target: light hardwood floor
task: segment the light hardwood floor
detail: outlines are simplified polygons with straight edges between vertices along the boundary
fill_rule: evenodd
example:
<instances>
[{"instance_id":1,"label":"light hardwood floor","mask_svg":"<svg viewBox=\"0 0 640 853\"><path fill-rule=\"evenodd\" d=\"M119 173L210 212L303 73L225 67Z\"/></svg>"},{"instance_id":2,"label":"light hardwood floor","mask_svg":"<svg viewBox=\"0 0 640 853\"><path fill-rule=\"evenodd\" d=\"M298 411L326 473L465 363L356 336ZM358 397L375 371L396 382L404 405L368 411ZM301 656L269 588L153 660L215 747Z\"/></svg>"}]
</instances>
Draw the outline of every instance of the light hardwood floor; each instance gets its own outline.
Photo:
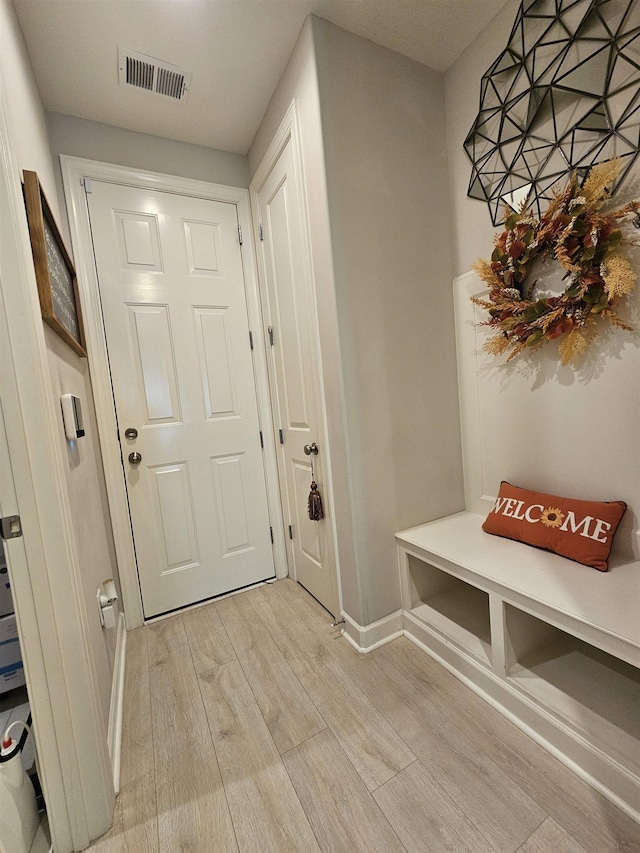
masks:
<instances>
[{"instance_id":1,"label":"light hardwood floor","mask_svg":"<svg viewBox=\"0 0 640 853\"><path fill-rule=\"evenodd\" d=\"M640 852L640 826L608 802L404 637L366 655L358 655L330 625L330 616L299 585L285 579L130 632L128 639L121 789L112 830L91 846L93 853L206 853L311 851L333 853L577 853Z\"/></svg>"}]
</instances>

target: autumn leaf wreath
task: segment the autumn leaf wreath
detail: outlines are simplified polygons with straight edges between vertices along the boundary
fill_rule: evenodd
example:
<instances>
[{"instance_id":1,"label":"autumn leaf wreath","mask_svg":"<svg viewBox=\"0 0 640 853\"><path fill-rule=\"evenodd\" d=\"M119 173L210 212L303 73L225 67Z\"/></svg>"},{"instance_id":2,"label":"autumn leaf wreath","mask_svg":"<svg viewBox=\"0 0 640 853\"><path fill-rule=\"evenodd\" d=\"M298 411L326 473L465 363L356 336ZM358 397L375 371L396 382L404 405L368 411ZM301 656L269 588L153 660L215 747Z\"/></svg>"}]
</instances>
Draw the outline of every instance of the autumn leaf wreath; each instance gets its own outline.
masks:
<instances>
[{"instance_id":1,"label":"autumn leaf wreath","mask_svg":"<svg viewBox=\"0 0 640 853\"><path fill-rule=\"evenodd\" d=\"M517 213L508 209L502 233L497 236L490 261L479 259L473 268L490 289L487 298L473 297L472 302L489 312L490 318L483 324L493 328L497 333L485 342L484 351L497 356L510 350L508 361L524 350L538 348L547 342L559 339L559 354L563 365L578 363L597 334L602 319L627 331L632 328L620 319L617 312L620 302L631 293L635 285L636 275L621 248L624 242L619 223L626 217L635 216L634 225L639 223L640 202L634 201L603 213L602 208L610 198L608 188L620 172L623 163L618 159L605 162L594 167L581 187L575 172L565 188L556 191L545 213L539 219L528 210ZM566 288L560 296L534 296L536 282L527 283L535 259L553 259L565 270Z\"/></svg>"}]
</instances>

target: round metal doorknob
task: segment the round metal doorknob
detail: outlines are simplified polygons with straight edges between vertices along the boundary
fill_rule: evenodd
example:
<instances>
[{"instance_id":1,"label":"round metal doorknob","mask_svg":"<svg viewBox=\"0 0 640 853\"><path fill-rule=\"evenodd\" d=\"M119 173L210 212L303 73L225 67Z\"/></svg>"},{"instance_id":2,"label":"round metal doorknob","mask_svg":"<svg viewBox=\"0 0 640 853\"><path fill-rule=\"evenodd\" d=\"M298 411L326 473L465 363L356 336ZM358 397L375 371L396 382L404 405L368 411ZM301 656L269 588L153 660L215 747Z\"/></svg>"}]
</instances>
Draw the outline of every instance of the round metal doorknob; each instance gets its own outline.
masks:
<instances>
[{"instance_id":1,"label":"round metal doorknob","mask_svg":"<svg viewBox=\"0 0 640 853\"><path fill-rule=\"evenodd\" d=\"M304 446L303 450L306 455L309 456L312 454L317 455L319 451L317 444L314 442L310 445L308 444Z\"/></svg>"},{"instance_id":2,"label":"round metal doorknob","mask_svg":"<svg viewBox=\"0 0 640 853\"><path fill-rule=\"evenodd\" d=\"M137 438L138 434L138 433L137 429L131 427L126 429L124 433L125 437L129 440L133 440Z\"/></svg>"},{"instance_id":3,"label":"round metal doorknob","mask_svg":"<svg viewBox=\"0 0 640 853\"><path fill-rule=\"evenodd\" d=\"M133 465L139 465L142 460L142 455L138 452L133 452L128 455L129 462Z\"/></svg>"}]
</instances>

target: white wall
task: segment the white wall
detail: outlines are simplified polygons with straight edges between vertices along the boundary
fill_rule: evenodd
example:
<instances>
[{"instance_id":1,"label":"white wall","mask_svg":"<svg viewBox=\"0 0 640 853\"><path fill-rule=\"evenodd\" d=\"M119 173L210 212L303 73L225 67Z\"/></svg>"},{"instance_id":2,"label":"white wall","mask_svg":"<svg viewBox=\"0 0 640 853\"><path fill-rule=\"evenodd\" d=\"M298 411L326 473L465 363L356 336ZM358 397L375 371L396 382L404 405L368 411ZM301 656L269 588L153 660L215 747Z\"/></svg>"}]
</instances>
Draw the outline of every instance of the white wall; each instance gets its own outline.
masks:
<instances>
[{"instance_id":1,"label":"white wall","mask_svg":"<svg viewBox=\"0 0 640 853\"><path fill-rule=\"evenodd\" d=\"M548 343L540 352L522 356L505 366L505 359L476 354L474 342L468 335L475 318L466 298L461 303L460 330L464 339L463 364L479 382L465 385L463 398L472 428L466 447L482 465L474 474L467 465L467 481L473 480L470 509L484 510L480 495L495 495L501 478L539 491L594 500L624 500L630 505L614 547L622 554L639 551L636 533L640 503L640 446L637 439L640 423L640 334L613 330L596 339L585 362L576 368L558 366L557 347ZM471 167L462 145L479 108L480 78L506 45L519 3L512 0L445 75L446 111L455 249L455 268L458 275L467 272L477 257L490 257L494 232L487 205L466 196ZM564 288L558 268L544 271L544 286L557 293ZM640 286L633 296L630 316L637 329L640 316ZM635 269L640 273L640 251L634 250ZM618 195L620 203L626 200L624 186ZM484 319L483 311L475 314L476 322Z\"/></svg>"},{"instance_id":2,"label":"white wall","mask_svg":"<svg viewBox=\"0 0 640 853\"><path fill-rule=\"evenodd\" d=\"M469 270L476 258L487 256L487 247L491 247L494 230L486 203L470 198L466 195L471 172L471 163L463 147L464 141L478 112L481 77L506 46L521 0L509 0L504 8L444 75L445 84L447 143L449 166L454 252L454 275L459 275Z\"/></svg>"},{"instance_id":3,"label":"white wall","mask_svg":"<svg viewBox=\"0 0 640 853\"><path fill-rule=\"evenodd\" d=\"M2 49L0 57L6 88L6 106L14 148L21 169L37 170L55 218L60 222L60 208L55 190L54 172L49 149L43 108L31 68L19 23L12 4L9 0L2 0L0 7L0 42Z\"/></svg>"},{"instance_id":4,"label":"white wall","mask_svg":"<svg viewBox=\"0 0 640 853\"><path fill-rule=\"evenodd\" d=\"M59 155L63 154L145 170L232 186L248 187L248 169L247 158L241 155L135 132L105 124L61 114L48 112L46 118L50 146L53 157L57 189L60 199L64 198ZM65 235L69 233L65 212L64 221Z\"/></svg>"},{"instance_id":5,"label":"white wall","mask_svg":"<svg viewBox=\"0 0 640 853\"><path fill-rule=\"evenodd\" d=\"M56 408L68 496L71 506L76 544L82 575L81 577L105 731L107 726L116 631L104 631L100 625L96 604L96 590L101 581L109 577L117 577L109 518L103 499L104 488L92 402L92 393L86 360L73 353L49 327L45 327L43 343L46 347L52 383L52 406L57 407L60 393L77 393L81 398L86 416L87 439L80 440L75 451L70 452L65 438L60 409ZM7 109L11 139L20 170L27 169L36 171L57 222L62 223L61 204L57 192L43 109L13 6L8 0L0 2L1 65L7 93Z\"/></svg>"},{"instance_id":6,"label":"white wall","mask_svg":"<svg viewBox=\"0 0 640 853\"><path fill-rule=\"evenodd\" d=\"M116 629L103 629L100 623L96 600L96 590L103 580L113 576L119 591L119 581L105 487L88 364L86 359L79 359L76 355L50 327L44 326L54 401L59 400L62 394L71 393L81 398L86 435L74 443L67 442L60 417L59 439L65 466L65 474L74 530L75 540L81 568L81 580L86 606L104 725L108 727L116 636Z\"/></svg>"},{"instance_id":7,"label":"white wall","mask_svg":"<svg viewBox=\"0 0 640 853\"><path fill-rule=\"evenodd\" d=\"M463 505L457 385L451 281L451 239L442 76L420 64L320 19L314 21L342 362L344 376L349 450L352 467L356 547L364 597L364 624L375 621L400 606L395 563L394 532L458 511Z\"/></svg>"}]
</instances>

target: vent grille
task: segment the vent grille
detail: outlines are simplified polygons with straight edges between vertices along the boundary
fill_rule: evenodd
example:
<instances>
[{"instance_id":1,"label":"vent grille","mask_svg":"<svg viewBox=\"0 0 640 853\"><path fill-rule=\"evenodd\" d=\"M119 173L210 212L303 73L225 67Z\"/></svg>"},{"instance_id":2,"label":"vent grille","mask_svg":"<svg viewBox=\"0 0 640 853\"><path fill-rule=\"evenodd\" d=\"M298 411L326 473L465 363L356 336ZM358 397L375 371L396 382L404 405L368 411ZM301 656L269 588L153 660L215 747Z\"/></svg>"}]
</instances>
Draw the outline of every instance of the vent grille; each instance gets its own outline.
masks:
<instances>
[{"instance_id":1,"label":"vent grille","mask_svg":"<svg viewBox=\"0 0 640 853\"><path fill-rule=\"evenodd\" d=\"M191 72L157 59L119 47L119 81L121 85L135 87L183 102L186 101L190 84Z\"/></svg>"},{"instance_id":2,"label":"vent grille","mask_svg":"<svg viewBox=\"0 0 640 853\"><path fill-rule=\"evenodd\" d=\"M173 98L180 99L182 95L184 84L184 74L177 73L163 68L158 68L157 72L156 87L157 92Z\"/></svg>"},{"instance_id":3,"label":"vent grille","mask_svg":"<svg viewBox=\"0 0 640 853\"><path fill-rule=\"evenodd\" d=\"M138 60L130 56L126 56L126 84L142 88L149 90L153 90L155 68L152 64Z\"/></svg>"}]
</instances>

